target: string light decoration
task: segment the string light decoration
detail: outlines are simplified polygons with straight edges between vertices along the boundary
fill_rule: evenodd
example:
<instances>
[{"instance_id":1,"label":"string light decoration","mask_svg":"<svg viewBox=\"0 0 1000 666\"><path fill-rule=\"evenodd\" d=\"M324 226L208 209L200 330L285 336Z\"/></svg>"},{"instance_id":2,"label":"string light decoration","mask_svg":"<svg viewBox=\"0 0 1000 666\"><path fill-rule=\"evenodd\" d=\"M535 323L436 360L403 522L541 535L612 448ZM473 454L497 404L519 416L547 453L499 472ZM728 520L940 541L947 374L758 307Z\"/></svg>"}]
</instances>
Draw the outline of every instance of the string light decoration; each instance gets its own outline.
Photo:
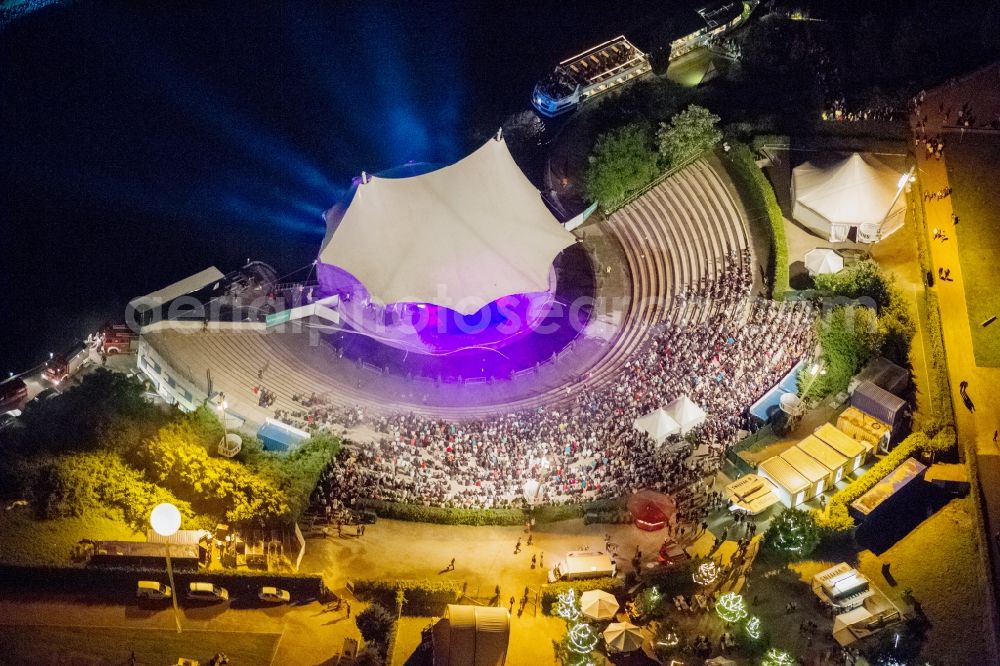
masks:
<instances>
[{"instance_id":1,"label":"string light decoration","mask_svg":"<svg viewBox=\"0 0 1000 666\"><path fill-rule=\"evenodd\" d=\"M720 618L729 623L734 623L739 622L748 616L746 604L742 596L734 592L730 592L721 596L716 603L715 609Z\"/></svg>"},{"instance_id":2,"label":"string light decoration","mask_svg":"<svg viewBox=\"0 0 1000 666\"><path fill-rule=\"evenodd\" d=\"M772 648L764 655L761 665L764 666L794 666L795 663L793 659L788 653Z\"/></svg>"},{"instance_id":3,"label":"string light decoration","mask_svg":"<svg viewBox=\"0 0 1000 666\"><path fill-rule=\"evenodd\" d=\"M745 628L747 634L751 639L756 640L760 638L761 634L760 619L755 616L748 618Z\"/></svg>"},{"instance_id":4,"label":"string light decoration","mask_svg":"<svg viewBox=\"0 0 1000 666\"><path fill-rule=\"evenodd\" d=\"M710 560L698 566L697 570L692 574L692 578L695 583L704 586L710 585L716 581L719 573L718 568L715 562Z\"/></svg>"},{"instance_id":5,"label":"string light decoration","mask_svg":"<svg viewBox=\"0 0 1000 666\"><path fill-rule=\"evenodd\" d=\"M578 620L581 614L576 597L575 589L571 588L564 593L558 595L554 610L555 614L562 618L571 624Z\"/></svg>"},{"instance_id":6,"label":"string light decoration","mask_svg":"<svg viewBox=\"0 0 1000 666\"><path fill-rule=\"evenodd\" d=\"M787 509L778 515L773 521L765 536L765 540L771 543L773 548L792 557L803 557L814 550L819 540L818 531L812 518L806 512L796 509Z\"/></svg>"},{"instance_id":7,"label":"string light decoration","mask_svg":"<svg viewBox=\"0 0 1000 666\"><path fill-rule=\"evenodd\" d=\"M567 633L567 646L569 650L578 654L588 654L596 648L599 642L599 635L596 629L589 624L582 622L574 624L570 627Z\"/></svg>"}]
</instances>

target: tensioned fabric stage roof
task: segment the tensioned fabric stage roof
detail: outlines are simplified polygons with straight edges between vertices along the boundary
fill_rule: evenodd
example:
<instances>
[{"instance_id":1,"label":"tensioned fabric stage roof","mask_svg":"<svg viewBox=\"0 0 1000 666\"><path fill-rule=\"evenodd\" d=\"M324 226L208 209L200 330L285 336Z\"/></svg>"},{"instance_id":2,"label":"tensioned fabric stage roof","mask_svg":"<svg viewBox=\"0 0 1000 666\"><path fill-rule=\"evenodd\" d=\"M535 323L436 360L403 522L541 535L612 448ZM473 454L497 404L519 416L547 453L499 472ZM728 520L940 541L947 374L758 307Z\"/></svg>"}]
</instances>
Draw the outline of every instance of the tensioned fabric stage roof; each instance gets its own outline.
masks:
<instances>
[{"instance_id":1,"label":"tensioned fabric stage roof","mask_svg":"<svg viewBox=\"0 0 1000 666\"><path fill-rule=\"evenodd\" d=\"M331 209L325 216L328 228L318 260L341 268L360 280L376 302L383 304L404 302L431 303L471 315L487 304L506 295L549 290L549 272L555 256L575 242L574 236L563 228L542 202L539 193L517 166L502 138L495 138L455 164L420 175L403 178L370 177L368 182L358 184L347 209Z\"/></svg>"}]
</instances>

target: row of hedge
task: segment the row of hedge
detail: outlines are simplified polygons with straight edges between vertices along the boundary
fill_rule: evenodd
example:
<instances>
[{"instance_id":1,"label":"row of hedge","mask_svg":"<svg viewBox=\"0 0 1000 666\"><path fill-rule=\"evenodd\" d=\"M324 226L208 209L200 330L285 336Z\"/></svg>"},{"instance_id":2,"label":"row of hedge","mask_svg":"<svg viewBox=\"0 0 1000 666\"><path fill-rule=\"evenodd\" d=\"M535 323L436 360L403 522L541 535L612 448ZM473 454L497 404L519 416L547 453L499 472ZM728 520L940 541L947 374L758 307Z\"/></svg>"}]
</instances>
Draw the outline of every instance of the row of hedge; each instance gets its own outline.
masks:
<instances>
[{"instance_id":1,"label":"row of hedge","mask_svg":"<svg viewBox=\"0 0 1000 666\"><path fill-rule=\"evenodd\" d=\"M870 490L900 465L908 458L918 453L935 454L947 451L955 445L955 432L951 427L941 429L933 438L920 431L912 433L896 446L890 453L883 457L864 474L833 495L824 509L814 511L814 516L818 527L832 533L843 533L853 528L855 524L847 509L849 505Z\"/></svg>"},{"instance_id":2,"label":"row of hedge","mask_svg":"<svg viewBox=\"0 0 1000 666\"><path fill-rule=\"evenodd\" d=\"M937 426L954 426L954 409L950 389L950 381L943 338L938 295L930 289L925 289L924 297L927 325L924 330L925 336L925 353L928 372L928 381L930 390L932 411Z\"/></svg>"},{"instance_id":3,"label":"row of hedge","mask_svg":"<svg viewBox=\"0 0 1000 666\"><path fill-rule=\"evenodd\" d=\"M620 499L604 500L575 504L560 504L544 505L527 510L519 508L496 508L492 509L476 508L438 507L360 498L355 504L356 509L373 511L381 518L450 525L503 526L524 525L527 520L534 518L537 523L548 523L583 518L587 512L595 512L602 515L608 515L624 507Z\"/></svg>"},{"instance_id":4,"label":"row of hedge","mask_svg":"<svg viewBox=\"0 0 1000 666\"><path fill-rule=\"evenodd\" d=\"M763 172L757 165L752 151L749 146L741 142L733 142L725 157L732 167L732 174L748 197L748 201L751 214L761 211L767 216L770 231L771 259L770 268L773 272L772 297L776 300L783 300L785 292L790 291L788 250L782 213L772 186Z\"/></svg>"},{"instance_id":5,"label":"row of hedge","mask_svg":"<svg viewBox=\"0 0 1000 666\"><path fill-rule=\"evenodd\" d=\"M938 295L926 284L922 295L925 319L923 330L925 342L925 354L928 371L928 391L931 398L932 419L935 425L954 425L954 413L950 390L950 382L943 339ZM922 183L918 179L910 193L910 200L913 212L919 264L923 273L928 276L933 276L933 270L926 225L926 219L924 211Z\"/></svg>"},{"instance_id":6,"label":"row of hedge","mask_svg":"<svg viewBox=\"0 0 1000 666\"><path fill-rule=\"evenodd\" d=\"M615 595L623 594L625 588L623 579L616 577L605 577L583 580L548 584L542 586L541 601L543 612L551 615L553 605L556 601L558 596L572 589L578 594L591 590L602 590Z\"/></svg>"},{"instance_id":7,"label":"row of hedge","mask_svg":"<svg viewBox=\"0 0 1000 666\"><path fill-rule=\"evenodd\" d=\"M88 567L27 566L0 565L0 585L3 589L41 591L56 593L86 594L91 596L120 598L135 596L136 586L139 580L155 580L167 584L168 576L164 568L114 567L104 568ZM226 588L233 598L244 594L255 594L262 586L271 585L288 590L296 601L319 598L325 590L322 576L315 574L272 573L251 571L185 572L174 571L175 584L183 590L189 582L210 582Z\"/></svg>"},{"instance_id":8,"label":"row of hedge","mask_svg":"<svg viewBox=\"0 0 1000 666\"><path fill-rule=\"evenodd\" d=\"M426 580L358 579L351 582L351 589L359 600L376 602L390 609L394 607L398 592L402 592L405 597L400 611L407 616L441 616L447 605L457 603L461 599L463 586L455 582Z\"/></svg>"}]
</instances>

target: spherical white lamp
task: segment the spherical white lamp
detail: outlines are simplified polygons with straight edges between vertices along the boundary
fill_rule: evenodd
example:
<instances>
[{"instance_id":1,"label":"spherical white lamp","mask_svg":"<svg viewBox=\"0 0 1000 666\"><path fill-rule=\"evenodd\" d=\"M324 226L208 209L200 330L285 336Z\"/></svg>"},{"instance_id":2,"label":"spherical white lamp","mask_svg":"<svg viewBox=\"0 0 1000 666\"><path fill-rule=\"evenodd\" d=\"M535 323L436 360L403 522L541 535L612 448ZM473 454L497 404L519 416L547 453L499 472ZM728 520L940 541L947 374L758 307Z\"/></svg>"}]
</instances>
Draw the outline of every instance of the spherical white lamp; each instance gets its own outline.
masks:
<instances>
[{"instance_id":1,"label":"spherical white lamp","mask_svg":"<svg viewBox=\"0 0 1000 666\"><path fill-rule=\"evenodd\" d=\"M169 503L162 503L153 508L150 515L150 523L153 530L158 534L165 537L169 537L176 533L179 529L181 524L181 515L177 507Z\"/></svg>"}]
</instances>

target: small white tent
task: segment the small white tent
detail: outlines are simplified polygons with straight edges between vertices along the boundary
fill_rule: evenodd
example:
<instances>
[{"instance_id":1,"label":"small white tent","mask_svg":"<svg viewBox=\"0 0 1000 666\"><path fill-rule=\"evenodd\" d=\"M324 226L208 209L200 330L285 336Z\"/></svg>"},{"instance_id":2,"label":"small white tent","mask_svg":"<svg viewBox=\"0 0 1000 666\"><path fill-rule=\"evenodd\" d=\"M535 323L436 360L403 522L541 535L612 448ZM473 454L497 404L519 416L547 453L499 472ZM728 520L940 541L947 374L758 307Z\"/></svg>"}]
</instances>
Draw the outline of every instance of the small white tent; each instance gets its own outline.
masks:
<instances>
[{"instance_id":1,"label":"small white tent","mask_svg":"<svg viewBox=\"0 0 1000 666\"><path fill-rule=\"evenodd\" d=\"M792 217L814 232L835 242L848 240L851 230L855 228L858 242L874 242L890 234L902 225L905 209L905 197L901 196L906 176L893 170L869 154L854 153L832 164L805 163L793 168L791 192L793 201Z\"/></svg>"},{"instance_id":2,"label":"small white tent","mask_svg":"<svg viewBox=\"0 0 1000 666\"><path fill-rule=\"evenodd\" d=\"M652 412L636 419L633 425L635 429L647 433L658 445L667 439L666 438L681 432L681 428L677 421L673 418L661 407Z\"/></svg>"},{"instance_id":3,"label":"small white tent","mask_svg":"<svg viewBox=\"0 0 1000 666\"><path fill-rule=\"evenodd\" d=\"M821 274L833 274L838 272L844 268L844 259L835 250L827 248L815 248L806 253L804 257L804 263L809 275L813 276Z\"/></svg>"},{"instance_id":4,"label":"small white tent","mask_svg":"<svg viewBox=\"0 0 1000 666\"><path fill-rule=\"evenodd\" d=\"M702 424L707 419L707 414L704 410L685 395L676 399L667 405L665 409L666 413L679 425L681 434L685 435L695 428Z\"/></svg>"}]
</instances>

